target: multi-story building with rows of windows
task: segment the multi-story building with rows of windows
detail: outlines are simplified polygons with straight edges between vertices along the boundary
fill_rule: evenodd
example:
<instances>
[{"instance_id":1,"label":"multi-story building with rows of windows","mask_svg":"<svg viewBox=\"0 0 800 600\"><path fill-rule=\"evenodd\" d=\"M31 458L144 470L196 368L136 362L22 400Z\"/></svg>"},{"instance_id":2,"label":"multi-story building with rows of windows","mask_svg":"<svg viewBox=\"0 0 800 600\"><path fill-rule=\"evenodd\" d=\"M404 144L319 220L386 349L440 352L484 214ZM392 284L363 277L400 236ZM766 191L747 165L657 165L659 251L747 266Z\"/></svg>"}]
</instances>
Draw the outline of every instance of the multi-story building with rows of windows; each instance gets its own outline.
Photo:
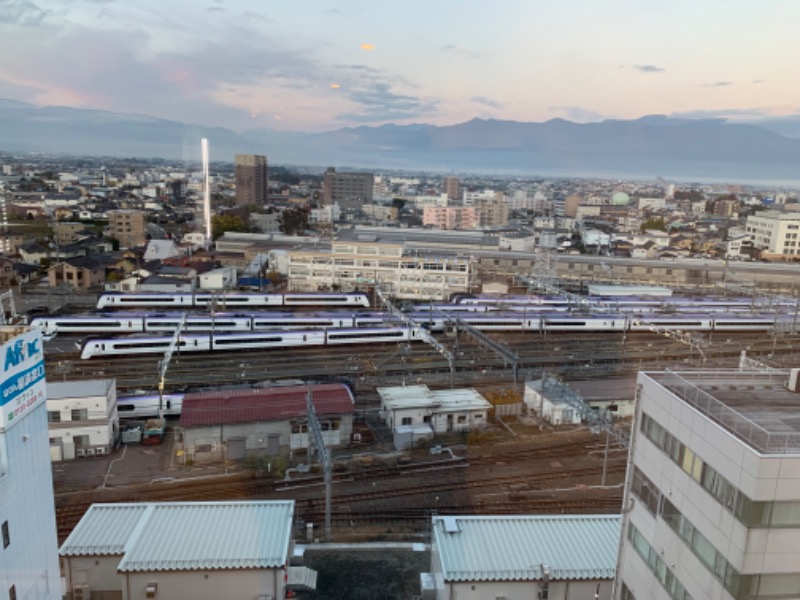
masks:
<instances>
[{"instance_id":1,"label":"multi-story building with rows of windows","mask_svg":"<svg viewBox=\"0 0 800 600\"><path fill-rule=\"evenodd\" d=\"M637 399L623 512L623 534L615 599L698 600L800 598L800 397L797 372L727 371L639 373Z\"/></svg>"},{"instance_id":2,"label":"multi-story building with rows of windows","mask_svg":"<svg viewBox=\"0 0 800 600\"><path fill-rule=\"evenodd\" d=\"M786 213L775 211L763 211L747 218L746 227L747 232L751 234L754 248L762 251L762 258L779 258L800 259L800 218L800 214Z\"/></svg>"}]
</instances>

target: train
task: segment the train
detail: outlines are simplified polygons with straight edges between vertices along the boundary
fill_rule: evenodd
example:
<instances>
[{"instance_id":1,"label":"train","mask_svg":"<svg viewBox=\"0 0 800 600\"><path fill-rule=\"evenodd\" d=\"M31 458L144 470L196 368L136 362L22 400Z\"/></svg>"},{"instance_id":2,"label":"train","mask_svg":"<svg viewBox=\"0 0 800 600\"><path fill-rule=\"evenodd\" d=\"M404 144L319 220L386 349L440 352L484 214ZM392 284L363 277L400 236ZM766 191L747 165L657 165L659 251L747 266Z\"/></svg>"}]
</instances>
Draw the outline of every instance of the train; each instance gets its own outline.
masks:
<instances>
[{"instance_id":1,"label":"train","mask_svg":"<svg viewBox=\"0 0 800 600\"><path fill-rule=\"evenodd\" d=\"M149 307L206 308L215 306L223 308L272 307L299 307L316 306L359 307L368 308L370 304L367 295L363 293L291 293L281 294L259 293L225 293L221 294L205 293L103 293L97 298L97 310L139 307Z\"/></svg>"},{"instance_id":2,"label":"train","mask_svg":"<svg viewBox=\"0 0 800 600\"><path fill-rule=\"evenodd\" d=\"M188 334L179 336L175 352L211 352L316 346L334 346L356 344L367 344L416 341L422 338L417 329L393 327L370 328L263 332ZM171 345L173 336L125 336L114 338L100 338L84 340L81 345L81 359L90 359L96 357L103 357L154 354L163 354Z\"/></svg>"},{"instance_id":3,"label":"train","mask_svg":"<svg viewBox=\"0 0 800 600\"><path fill-rule=\"evenodd\" d=\"M387 322L389 316L385 313L299 313L274 312L268 313L238 314L234 313L194 314L187 315L183 328L185 332L215 331L220 332L238 332L291 329L306 329L348 328L379 325ZM158 332L173 333L181 320L178 314L151 314L115 313L113 314L57 316L53 315L32 318L29 326L40 330L46 339L58 334L121 334Z\"/></svg>"},{"instance_id":4,"label":"train","mask_svg":"<svg viewBox=\"0 0 800 600\"><path fill-rule=\"evenodd\" d=\"M158 416L160 404L161 408L161 416L180 416L181 413L184 394L166 394L161 397L157 395L147 395L127 397L121 397L117 399L117 408L118 414L121 419L141 419L154 417Z\"/></svg>"},{"instance_id":5,"label":"train","mask_svg":"<svg viewBox=\"0 0 800 600\"><path fill-rule=\"evenodd\" d=\"M788 322L789 317L723 317L708 315L687 315L631 317L616 315L548 315L502 316L477 314L458 316L460 320L473 328L483 331L563 332L654 332L674 331L678 332L707 331L771 331L779 322ZM417 329L406 327L363 327L342 329L274 331L233 333L184 334L179 337L177 352L203 352L331 345L403 342L419 340L423 337ZM81 346L81 358L86 359L101 356L165 353L172 341L172 336L131 336L85 340ZM452 317L434 316L428 313L415 318L420 327L432 332L443 331L452 325Z\"/></svg>"}]
</instances>

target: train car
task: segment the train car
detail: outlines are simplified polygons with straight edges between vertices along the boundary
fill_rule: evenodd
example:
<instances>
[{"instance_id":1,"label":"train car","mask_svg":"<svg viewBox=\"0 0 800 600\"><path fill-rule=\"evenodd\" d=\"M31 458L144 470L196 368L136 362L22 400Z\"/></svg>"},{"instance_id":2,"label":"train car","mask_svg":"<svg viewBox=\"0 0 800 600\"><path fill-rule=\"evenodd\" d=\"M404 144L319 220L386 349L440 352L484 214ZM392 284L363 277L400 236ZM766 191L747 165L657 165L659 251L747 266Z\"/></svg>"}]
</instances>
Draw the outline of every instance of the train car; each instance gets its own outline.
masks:
<instances>
[{"instance_id":1,"label":"train car","mask_svg":"<svg viewBox=\"0 0 800 600\"><path fill-rule=\"evenodd\" d=\"M765 331L773 329L778 322L785 321L785 319L779 319L775 317L747 317L735 318L715 317L713 321L713 331Z\"/></svg>"},{"instance_id":2,"label":"train car","mask_svg":"<svg viewBox=\"0 0 800 600\"><path fill-rule=\"evenodd\" d=\"M711 331L713 328L713 318L708 315L692 315L658 316L647 315L640 318L632 318L628 320L628 330L632 332L638 332L664 330L687 331Z\"/></svg>"},{"instance_id":3,"label":"train car","mask_svg":"<svg viewBox=\"0 0 800 600\"><path fill-rule=\"evenodd\" d=\"M223 293L219 294L205 293L194 293L192 306L203 308L214 307L224 310L228 308L243 308L254 307L259 308L283 305L283 296L279 294L253 293Z\"/></svg>"},{"instance_id":4,"label":"train car","mask_svg":"<svg viewBox=\"0 0 800 600\"><path fill-rule=\"evenodd\" d=\"M417 332L409 328L396 328L385 327L381 328L361 328L349 330L331 330L326 333L326 344L331 345L398 342L415 340L419 339Z\"/></svg>"},{"instance_id":5,"label":"train car","mask_svg":"<svg viewBox=\"0 0 800 600\"><path fill-rule=\"evenodd\" d=\"M112 318L104 316L59 316L51 315L49 316L37 317L31 320L30 327L41 330L43 336L52 336L58 334L114 333L126 334L139 332L143 331L143 319L141 315L136 316L128 315Z\"/></svg>"},{"instance_id":6,"label":"train car","mask_svg":"<svg viewBox=\"0 0 800 600\"><path fill-rule=\"evenodd\" d=\"M163 354L170 346L173 336L131 336L116 338L91 338L83 342L81 352L81 359L87 359L99 356L132 355L137 354ZM182 352L209 351L211 335L193 334L181 336L176 346L176 352Z\"/></svg>"},{"instance_id":7,"label":"train car","mask_svg":"<svg viewBox=\"0 0 800 600\"><path fill-rule=\"evenodd\" d=\"M592 316L548 315L541 318L541 330L546 331L625 331L627 326L627 320L624 316L618 315Z\"/></svg>"},{"instance_id":8,"label":"train car","mask_svg":"<svg viewBox=\"0 0 800 600\"><path fill-rule=\"evenodd\" d=\"M252 320L251 316L225 313L210 315L187 315L184 323L183 332L192 332L215 331L224 332L243 332L252 330ZM171 333L176 330L180 322L180 316L176 314L171 316L167 315L157 315L147 316L143 319L145 332L160 332Z\"/></svg>"},{"instance_id":9,"label":"train car","mask_svg":"<svg viewBox=\"0 0 800 600\"><path fill-rule=\"evenodd\" d=\"M127 397L121 397L117 399L117 406L118 414L120 419L144 419L157 417L159 412L159 404L161 407L161 416L180 416L182 408L183 394L166 394L161 398L157 395L147 395Z\"/></svg>"},{"instance_id":10,"label":"train car","mask_svg":"<svg viewBox=\"0 0 800 600\"><path fill-rule=\"evenodd\" d=\"M154 306L165 307L188 308L194 306L193 298L192 294L137 293L104 293L99 296L97 304L97 309L112 309L139 307L150 307Z\"/></svg>"},{"instance_id":11,"label":"train car","mask_svg":"<svg viewBox=\"0 0 800 600\"><path fill-rule=\"evenodd\" d=\"M288 293L283 295L283 306L353 306L367 308L370 306L369 300L365 293L346 293L338 294L316 293L312 294L294 293Z\"/></svg>"}]
</instances>

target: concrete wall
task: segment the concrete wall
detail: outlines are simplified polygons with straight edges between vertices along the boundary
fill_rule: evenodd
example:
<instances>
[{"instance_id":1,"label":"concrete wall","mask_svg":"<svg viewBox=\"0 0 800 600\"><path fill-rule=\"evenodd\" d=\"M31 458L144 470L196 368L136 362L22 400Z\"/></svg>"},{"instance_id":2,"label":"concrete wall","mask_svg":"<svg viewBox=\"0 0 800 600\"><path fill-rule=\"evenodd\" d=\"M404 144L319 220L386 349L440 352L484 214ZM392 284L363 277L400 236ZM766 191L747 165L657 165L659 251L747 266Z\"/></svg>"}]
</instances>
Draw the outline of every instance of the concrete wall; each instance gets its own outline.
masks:
<instances>
[{"instance_id":1,"label":"concrete wall","mask_svg":"<svg viewBox=\"0 0 800 600\"><path fill-rule=\"evenodd\" d=\"M507 600L529 600L537 598L541 589L541 583L537 581L496 581L486 582L469 582L446 583L443 592L437 595L437 600L492 600L496 598L503 598ZM599 580L595 581L560 581L550 582L548 588L548 600L585 600L590 599L607 600L611 599L612 582L608 580Z\"/></svg>"},{"instance_id":2,"label":"concrete wall","mask_svg":"<svg viewBox=\"0 0 800 600\"><path fill-rule=\"evenodd\" d=\"M284 583L283 570L268 569L258 570L252 569L242 570L233 569L221 571L196 571L174 572L130 573L122 574L123 600L137 600L144 599L148 584L157 583L157 593L156 598L174 600L216 600L228 598L245 598L254 600L262 595L275 599L284 599Z\"/></svg>"},{"instance_id":3,"label":"concrete wall","mask_svg":"<svg viewBox=\"0 0 800 600\"><path fill-rule=\"evenodd\" d=\"M122 580L117 571L117 567L122 559L122 555L112 555L110 556L68 556L61 559L67 592L71 593L76 585L88 584L89 590L93 597L104 592L113 592L122 593Z\"/></svg>"}]
</instances>

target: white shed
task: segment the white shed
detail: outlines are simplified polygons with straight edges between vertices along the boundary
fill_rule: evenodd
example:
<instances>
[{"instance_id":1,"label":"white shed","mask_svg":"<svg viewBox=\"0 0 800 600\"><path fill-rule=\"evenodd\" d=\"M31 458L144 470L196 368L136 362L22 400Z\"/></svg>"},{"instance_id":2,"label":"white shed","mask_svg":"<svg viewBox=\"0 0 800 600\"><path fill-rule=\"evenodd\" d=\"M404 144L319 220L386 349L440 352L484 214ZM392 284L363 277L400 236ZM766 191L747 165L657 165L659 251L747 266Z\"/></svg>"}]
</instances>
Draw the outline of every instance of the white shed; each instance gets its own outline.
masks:
<instances>
[{"instance_id":1,"label":"white shed","mask_svg":"<svg viewBox=\"0 0 800 600\"><path fill-rule=\"evenodd\" d=\"M537 413L541 419L555 426L566 424L577 425L581 424L581 416L574 406L560 395L548 394L549 389L544 386L543 380L526 382L523 400L528 409Z\"/></svg>"}]
</instances>

